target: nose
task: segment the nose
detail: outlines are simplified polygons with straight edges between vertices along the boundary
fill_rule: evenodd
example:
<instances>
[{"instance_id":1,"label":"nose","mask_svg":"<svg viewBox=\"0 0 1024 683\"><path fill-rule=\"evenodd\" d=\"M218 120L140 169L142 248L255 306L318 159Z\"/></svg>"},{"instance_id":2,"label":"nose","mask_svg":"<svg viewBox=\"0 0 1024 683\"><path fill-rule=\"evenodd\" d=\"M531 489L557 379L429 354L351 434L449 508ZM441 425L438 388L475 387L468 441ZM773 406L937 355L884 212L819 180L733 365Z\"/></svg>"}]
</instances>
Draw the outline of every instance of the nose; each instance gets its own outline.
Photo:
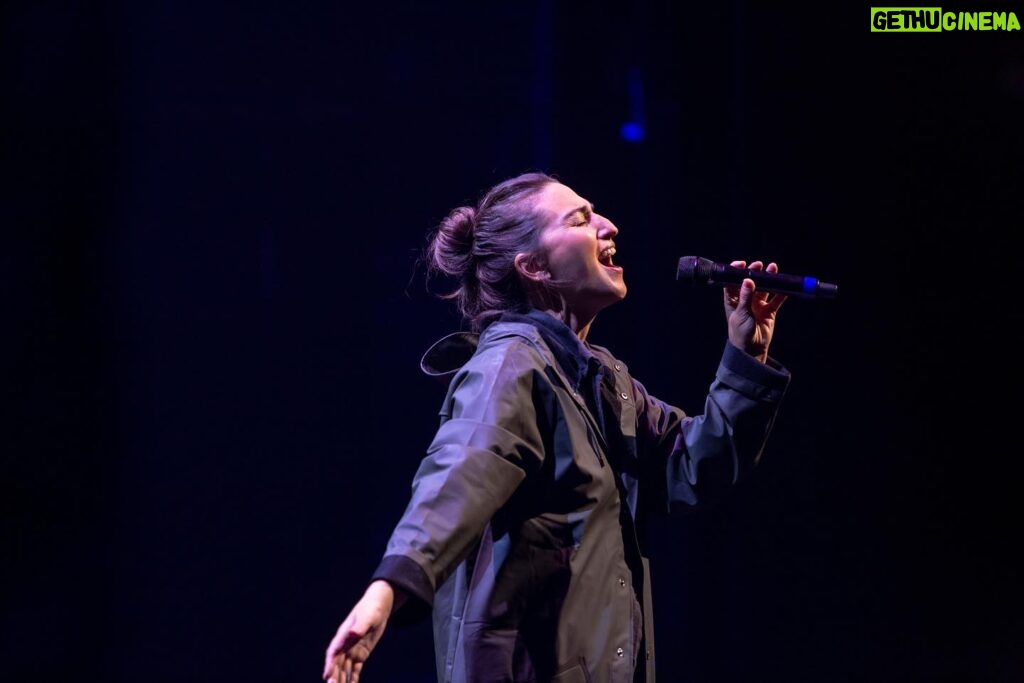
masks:
<instances>
[{"instance_id":1,"label":"nose","mask_svg":"<svg viewBox=\"0 0 1024 683\"><path fill-rule=\"evenodd\" d=\"M611 221L603 216L599 216L600 220L598 226L597 236L602 239L612 239L618 234L619 230Z\"/></svg>"}]
</instances>

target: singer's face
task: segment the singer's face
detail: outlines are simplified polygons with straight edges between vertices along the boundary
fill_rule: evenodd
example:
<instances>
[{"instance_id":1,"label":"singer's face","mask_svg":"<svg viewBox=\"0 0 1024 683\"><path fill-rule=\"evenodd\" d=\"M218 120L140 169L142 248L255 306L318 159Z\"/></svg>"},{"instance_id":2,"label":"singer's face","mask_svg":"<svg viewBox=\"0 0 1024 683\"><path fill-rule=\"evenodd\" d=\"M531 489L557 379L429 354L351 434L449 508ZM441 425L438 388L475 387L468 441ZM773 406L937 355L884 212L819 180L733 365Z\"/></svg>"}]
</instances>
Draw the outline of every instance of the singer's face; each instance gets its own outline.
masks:
<instances>
[{"instance_id":1,"label":"singer's face","mask_svg":"<svg viewBox=\"0 0 1024 683\"><path fill-rule=\"evenodd\" d=\"M550 278L547 282L548 287L562 297L568 307L586 315L592 315L623 298L627 292L622 267L613 264L615 249L614 239L618 233L616 226L606 218L594 212L592 204L561 183L550 183L539 194L534 207L547 218L539 239L540 257Z\"/></svg>"}]
</instances>

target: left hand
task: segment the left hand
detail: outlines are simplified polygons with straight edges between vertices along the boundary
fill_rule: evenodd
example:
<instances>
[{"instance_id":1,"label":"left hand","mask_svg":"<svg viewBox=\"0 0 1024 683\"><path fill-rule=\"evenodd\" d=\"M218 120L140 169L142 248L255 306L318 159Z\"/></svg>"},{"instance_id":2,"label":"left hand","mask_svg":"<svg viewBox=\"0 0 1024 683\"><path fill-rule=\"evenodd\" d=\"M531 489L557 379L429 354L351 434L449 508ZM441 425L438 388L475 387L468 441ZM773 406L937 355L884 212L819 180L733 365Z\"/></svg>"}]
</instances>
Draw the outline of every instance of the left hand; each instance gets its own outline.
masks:
<instances>
[{"instance_id":1,"label":"left hand","mask_svg":"<svg viewBox=\"0 0 1024 683\"><path fill-rule=\"evenodd\" d=\"M323 679L329 683L358 683L364 664L385 630L388 619L395 604L395 591L386 581L378 580L371 583L362 597L339 627L336 634L327 647L323 672Z\"/></svg>"},{"instance_id":2,"label":"left hand","mask_svg":"<svg viewBox=\"0 0 1024 683\"><path fill-rule=\"evenodd\" d=\"M723 289L724 304L728 327L728 337L731 343L762 362L767 360L769 347L772 339L777 311L787 298L784 294L761 291L757 291L754 281L746 277L740 287L727 287ZM730 265L737 268L749 268L753 270L760 270L765 267L762 261L753 261L748 267L745 261L732 261ZM766 272L771 273L779 272L777 264L773 262L767 265Z\"/></svg>"}]
</instances>

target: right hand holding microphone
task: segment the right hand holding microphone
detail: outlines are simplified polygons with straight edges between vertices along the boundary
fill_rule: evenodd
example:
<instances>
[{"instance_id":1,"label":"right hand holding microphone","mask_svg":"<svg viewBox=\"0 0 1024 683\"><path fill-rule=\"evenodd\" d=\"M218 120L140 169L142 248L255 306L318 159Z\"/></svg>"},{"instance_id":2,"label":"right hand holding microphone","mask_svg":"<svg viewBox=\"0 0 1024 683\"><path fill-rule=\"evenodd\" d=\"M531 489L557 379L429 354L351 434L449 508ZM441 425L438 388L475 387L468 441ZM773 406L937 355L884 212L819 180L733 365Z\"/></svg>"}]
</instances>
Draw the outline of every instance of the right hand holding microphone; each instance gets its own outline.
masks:
<instances>
[{"instance_id":1,"label":"right hand holding microphone","mask_svg":"<svg viewBox=\"0 0 1024 683\"><path fill-rule=\"evenodd\" d=\"M738 287L726 286L723 291L723 297L728 326L728 336L731 343L763 363L767 361L769 347L773 335L777 311L787 298L784 294L758 289L752 279L746 277ZM754 271L764 270L768 273L778 273L778 265L770 262L765 269L762 261L753 261L748 268ZM745 261L733 261L730 265L735 268L747 268Z\"/></svg>"}]
</instances>

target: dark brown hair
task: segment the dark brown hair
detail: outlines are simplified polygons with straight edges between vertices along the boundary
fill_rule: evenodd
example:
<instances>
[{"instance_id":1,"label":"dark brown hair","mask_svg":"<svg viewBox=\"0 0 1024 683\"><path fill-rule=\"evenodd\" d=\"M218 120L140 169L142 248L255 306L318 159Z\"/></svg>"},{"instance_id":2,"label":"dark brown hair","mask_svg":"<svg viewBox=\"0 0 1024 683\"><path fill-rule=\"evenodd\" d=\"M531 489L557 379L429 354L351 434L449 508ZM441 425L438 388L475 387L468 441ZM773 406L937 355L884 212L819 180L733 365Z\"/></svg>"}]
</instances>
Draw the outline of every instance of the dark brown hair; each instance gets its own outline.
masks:
<instances>
[{"instance_id":1,"label":"dark brown hair","mask_svg":"<svg viewBox=\"0 0 1024 683\"><path fill-rule=\"evenodd\" d=\"M530 172L508 179L494 186L484 194L475 207L461 206L453 209L430 236L426 251L428 275L439 273L458 279L459 286L441 297L456 300L460 312L473 329L479 331L504 311L523 311L528 305L527 294L518 277L514 262L516 255L522 253L532 254L536 248L544 218L536 212L532 201L543 188L558 181L545 173Z\"/></svg>"}]
</instances>

